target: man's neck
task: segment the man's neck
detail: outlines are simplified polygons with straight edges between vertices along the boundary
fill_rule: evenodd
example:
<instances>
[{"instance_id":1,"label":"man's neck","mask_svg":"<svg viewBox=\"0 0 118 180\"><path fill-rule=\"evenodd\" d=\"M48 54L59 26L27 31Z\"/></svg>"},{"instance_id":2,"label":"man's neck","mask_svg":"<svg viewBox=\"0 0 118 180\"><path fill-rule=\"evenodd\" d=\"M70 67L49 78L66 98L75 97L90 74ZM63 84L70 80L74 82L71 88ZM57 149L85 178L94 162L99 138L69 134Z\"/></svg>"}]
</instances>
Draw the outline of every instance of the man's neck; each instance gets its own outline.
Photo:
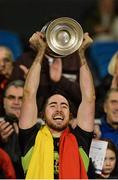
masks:
<instances>
[{"instance_id":1,"label":"man's neck","mask_svg":"<svg viewBox=\"0 0 118 180\"><path fill-rule=\"evenodd\" d=\"M50 129L51 132L53 137L59 138L61 135L63 131L57 131Z\"/></svg>"},{"instance_id":2,"label":"man's neck","mask_svg":"<svg viewBox=\"0 0 118 180\"><path fill-rule=\"evenodd\" d=\"M118 129L118 123L114 123L110 121L107 121L110 126L114 129Z\"/></svg>"},{"instance_id":3,"label":"man's neck","mask_svg":"<svg viewBox=\"0 0 118 180\"><path fill-rule=\"evenodd\" d=\"M113 128L118 130L118 124L111 124L111 125Z\"/></svg>"}]
</instances>

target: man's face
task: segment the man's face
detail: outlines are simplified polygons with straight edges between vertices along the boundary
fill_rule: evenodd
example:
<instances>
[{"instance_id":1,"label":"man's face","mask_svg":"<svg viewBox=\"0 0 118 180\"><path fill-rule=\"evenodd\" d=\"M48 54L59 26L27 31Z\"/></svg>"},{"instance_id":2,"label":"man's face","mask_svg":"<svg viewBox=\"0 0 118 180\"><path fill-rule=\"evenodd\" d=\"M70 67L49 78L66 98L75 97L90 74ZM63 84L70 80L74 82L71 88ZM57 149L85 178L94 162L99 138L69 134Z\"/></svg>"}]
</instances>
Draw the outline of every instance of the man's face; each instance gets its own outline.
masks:
<instances>
[{"instance_id":1,"label":"man's face","mask_svg":"<svg viewBox=\"0 0 118 180\"><path fill-rule=\"evenodd\" d=\"M55 131L59 132L64 130L68 125L69 121L69 117L70 113L69 108L69 104L65 97L64 97L60 95L56 94L56 95L51 96L48 100L45 110L45 117L46 123L48 126L52 131L52 132Z\"/></svg>"},{"instance_id":2,"label":"man's face","mask_svg":"<svg viewBox=\"0 0 118 180\"><path fill-rule=\"evenodd\" d=\"M23 89L22 87L18 87L12 86L8 88L6 92L6 94L4 98L4 107L6 114L12 114L18 117L18 119L20 114L22 102L23 93Z\"/></svg>"},{"instance_id":3,"label":"man's face","mask_svg":"<svg viewBox=\"0 0 118 180\"><path fill-rule=\"evenodd\" d=\"M118 92L111 92L111 94L110 94L108 99L106 101L104 105L104 110L106 114L107 118L107 122L112 125L117 125L118 127Z\"/></svg>"}]
</instances>

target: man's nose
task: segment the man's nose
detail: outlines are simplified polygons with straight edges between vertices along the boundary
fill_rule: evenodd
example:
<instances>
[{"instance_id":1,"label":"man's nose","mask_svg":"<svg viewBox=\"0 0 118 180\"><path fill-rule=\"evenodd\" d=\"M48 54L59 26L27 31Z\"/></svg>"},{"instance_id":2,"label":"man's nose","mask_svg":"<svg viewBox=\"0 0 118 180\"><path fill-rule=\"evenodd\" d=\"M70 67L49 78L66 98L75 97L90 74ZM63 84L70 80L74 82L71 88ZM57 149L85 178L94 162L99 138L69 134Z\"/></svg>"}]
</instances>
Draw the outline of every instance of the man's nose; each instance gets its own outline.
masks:
<instances>
[{"instance_id":1,"label":"man's nose","mask_svg":"<svg viewBox=\"0 0 118 180\"><path fill-rule=\"evenodd\" d=\"M17 98L16 98L13 100L14 104L20 104L21 101Z\"/></svg>"},{"instance_id":2,"label":"man's nose","mask_svg":"<svg viewBox=\"0 0 118 180\"><path fill-rule=\"evenodd\" d=\"M57 107L57 111L59 111L59 113L62 109L61 106L58 105Z\"/></svg>"}]
</instances>

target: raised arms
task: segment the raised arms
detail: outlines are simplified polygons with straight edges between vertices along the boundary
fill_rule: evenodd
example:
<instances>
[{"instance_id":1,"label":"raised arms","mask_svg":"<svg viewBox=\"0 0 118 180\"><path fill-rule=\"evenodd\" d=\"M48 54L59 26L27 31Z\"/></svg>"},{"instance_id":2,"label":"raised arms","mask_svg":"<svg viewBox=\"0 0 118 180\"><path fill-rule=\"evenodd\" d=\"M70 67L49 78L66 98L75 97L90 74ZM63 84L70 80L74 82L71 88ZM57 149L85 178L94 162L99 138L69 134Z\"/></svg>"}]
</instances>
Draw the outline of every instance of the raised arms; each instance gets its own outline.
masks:
<instances>
[{"instance_id":1,"label":"raised arms","mask_svg":"<svg viewBox=\"0 0 118 180\"><path fill-rule=\"evenodd\" d=\"M85 55L85 51L88 46L92 43L92 39L89 37L88 33L85 33L84 36L83 42L81 46L78 51L80 58L80 86L82 97L82 101L80 105L78 110L77 117L78 125L84 130L89 132L93 131L94 124L94 120L95 104L95 93L93 81L92 76L86 61Z\"/></svg>"},{"instance_id":2,"label":"raised arms","mask_svg":"<svg viewBox=\"0 0 118 180\"><path fill-rule=\"evenodd\" d=\"M40 76L41 66L44 54L45 54L46 47L46 43L43 40L43 34L39 33L41 32L37 32L33 34L33 35L30 39L30 43L35 50L37 50L37 54L31 67L27 75L27 77L25 83L24 90L23 101L21 110L21 114L19 123L19 127L23 129L26 129L32 127L35 123L36 125L37 119L37 110L36 97L37 91L40 81Z\"/></svg>"}]
</instances>

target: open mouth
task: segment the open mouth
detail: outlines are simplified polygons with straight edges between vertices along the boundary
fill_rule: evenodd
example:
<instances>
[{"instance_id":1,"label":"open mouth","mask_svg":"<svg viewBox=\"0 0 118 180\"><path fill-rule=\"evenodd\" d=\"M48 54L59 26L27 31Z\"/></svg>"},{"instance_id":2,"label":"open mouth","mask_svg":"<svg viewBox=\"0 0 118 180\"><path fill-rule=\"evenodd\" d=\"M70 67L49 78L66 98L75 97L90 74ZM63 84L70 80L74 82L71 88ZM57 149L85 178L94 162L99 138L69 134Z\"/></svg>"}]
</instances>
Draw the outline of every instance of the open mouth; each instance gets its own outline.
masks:
<instances>
[{"instance_id":1,"label":"open mouth","mask_svg":"<svg viewBox=\"0 0 118 180\"><path fill-rule=\"evenodd\" d=\"M56 116L52 118L55 120L58 121L63 121L65 119L61 116Z\"/></svg>"}]
</instances>

